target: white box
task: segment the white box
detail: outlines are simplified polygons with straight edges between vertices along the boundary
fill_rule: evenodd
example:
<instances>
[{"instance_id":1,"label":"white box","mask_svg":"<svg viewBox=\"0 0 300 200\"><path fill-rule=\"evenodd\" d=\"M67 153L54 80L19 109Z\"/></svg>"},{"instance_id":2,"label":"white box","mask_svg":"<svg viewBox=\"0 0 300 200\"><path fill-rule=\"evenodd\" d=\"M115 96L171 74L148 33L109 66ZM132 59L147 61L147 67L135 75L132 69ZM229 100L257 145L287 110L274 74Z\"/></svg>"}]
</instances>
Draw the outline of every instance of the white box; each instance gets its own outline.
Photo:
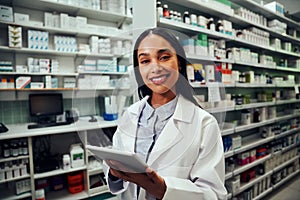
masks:
<instances>
[{"instance_id":1,"label":"white box","mask_svg":"<svg viewBox=\"0 0 300 200\"><path fill-rule=\"evenodd\" d=\"M12 7L0 5L0 20L4 21L13 22L13 11Z\"/></svg>"},{"instance_id":2,"label":"white box","mask_svg":"<svg viewBox=\"0 0 300 200\"><path fill-rule=\"evenodd\" d=\"M32 89L40 89L44 88L44 83L42 82L31 82L30 87Z\"/></svg>"},{"instance_id":3,"label":"white box","mask_svg":"<svg viewBox=\"0 0 300 200\"><path fill-rule=\"evenodd\" d=\"M14 22L17 23L24 23L29 21L29 15L20 13L14 13Z\"/></svg>"}]
</instances>

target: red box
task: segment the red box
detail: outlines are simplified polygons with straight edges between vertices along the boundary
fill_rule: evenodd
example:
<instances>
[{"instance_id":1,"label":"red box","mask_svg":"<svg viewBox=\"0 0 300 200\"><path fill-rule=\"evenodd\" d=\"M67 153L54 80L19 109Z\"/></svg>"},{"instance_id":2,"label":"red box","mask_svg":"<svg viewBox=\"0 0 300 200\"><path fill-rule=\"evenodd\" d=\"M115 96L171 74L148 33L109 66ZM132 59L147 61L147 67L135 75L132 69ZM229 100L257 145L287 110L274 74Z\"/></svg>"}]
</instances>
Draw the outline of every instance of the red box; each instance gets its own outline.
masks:
<instances>
[{"instance_id":1,"label":"red box","mask_svg":"<svg viewBox=\"0 0 300 200\"><path fill-rule=\"evenodd\" d=\"M83 187L84 189L83 184L79 184L81 185L73 185L68 187L69 191L69 192L73 194L78 193L82 191L83 191Z\"/></svg>"},{"instance_id":2,"label":"red box","mask_svg":"<svg viewBox=\"0 0 300 200\"><path fill-rule=\"evenodd\" d=\"M67 175L68 183L70 185L78 185L82 183L83 181L83 176L82 172L74 172L76 173L71 173Z\"/></svg>"}]
</instances>

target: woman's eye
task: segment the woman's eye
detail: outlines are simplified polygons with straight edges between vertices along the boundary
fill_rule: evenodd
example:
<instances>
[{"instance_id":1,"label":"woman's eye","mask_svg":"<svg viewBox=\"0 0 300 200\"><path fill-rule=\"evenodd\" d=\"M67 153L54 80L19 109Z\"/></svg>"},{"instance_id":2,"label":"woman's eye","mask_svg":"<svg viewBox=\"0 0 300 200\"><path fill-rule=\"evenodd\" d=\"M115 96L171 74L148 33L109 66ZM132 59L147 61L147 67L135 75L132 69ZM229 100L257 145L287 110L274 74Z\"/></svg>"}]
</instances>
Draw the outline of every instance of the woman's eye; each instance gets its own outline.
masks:
<instances>
[{"instance_id":1,"label":"woman's eye","mask_svg":"<svg viewBox=\"0 0 300 200\"><path fill-rule=\"evenodd\" d=\"M149 60L141 60L140 62L141 64L145 64L149 62Z\"/></svg>"},{"instance_id":2,"label":"woman's eye","mask_svg":"<svg viewBox=\"0 0 300 200\"><path fill-rule=\"evenodd\" d=\"M160 60L165 61L169 59L170 59L171 56L167 55L163 56L162 57L161 55Z\"/></svg>"}]
</instances>

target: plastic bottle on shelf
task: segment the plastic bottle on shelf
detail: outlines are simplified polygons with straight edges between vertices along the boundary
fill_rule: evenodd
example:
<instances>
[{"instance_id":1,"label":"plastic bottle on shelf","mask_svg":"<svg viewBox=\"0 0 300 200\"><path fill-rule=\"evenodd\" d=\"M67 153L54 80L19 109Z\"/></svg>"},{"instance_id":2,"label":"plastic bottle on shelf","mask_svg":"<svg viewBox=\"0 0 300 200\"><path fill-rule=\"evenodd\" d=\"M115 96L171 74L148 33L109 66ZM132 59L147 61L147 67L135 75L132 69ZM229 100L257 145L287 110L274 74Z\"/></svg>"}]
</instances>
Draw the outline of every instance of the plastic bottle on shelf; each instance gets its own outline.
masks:
<instances>
[{"instance_id":1,"label":"plastic bottle on shelf","mask_svg":"<svg viewBox=\"0 0 300 200\"><path fill-rule=\"evenodd\" d=\"M158 18L162 18L163 16L163 9L160 1L157 1L157 16Z\"/></svg>"},{"instance_id":2,"label":"plastic bottle on shelf","mask_svg":"<svg viewBox=\"0 0 300 200\"><path fill-rule=\"evenodd\" d=\"M187 24L190 24L191 23L189 13L188 11L185 11L183 17L183 22Z\"/></svg>"},{"instance_id":3,"label":"plastic bottle on shelf","mask_svg":"<svg viewBox=\"0 0 300 200\"><path fill-rule=\"evenodd\" d=\"M178 12L177 15L177 21L182 22L182 17L180 12Z\"/></svg>"},{"instance_id":4,"label":"plastic bottle on shelf","mask_svg":"<svg viewBox=\"0 0 300 200\"><path fill-rule=\"evenodd\" d=\"M70 155L68 154L64 154L63 157L63 169L65 170L69 170L70 168L70 164L71 160L70 159Z\"/></svg>"},{"instance_id":5,"label":"plastic bottle on shelf","mask_svg":"<svg viewBox=\"0 0 300 200\"><path fill-rule=\"evenodd\" d=\"M223 33L224 33L224 28L222 20L218 20L216 28L216 31Z\"/></svg>"},{"instance_id":6,"label":"plastic bottle on shelf","mask_svg":"<svg viewBox=\"0 0 300 200\"><path fill-rule=\"evenodd\" d=\"M215 27L214 20L212 17L208 19L207 24L207 28L210 30L215 31Z\"/></svg>"}]
</instances>

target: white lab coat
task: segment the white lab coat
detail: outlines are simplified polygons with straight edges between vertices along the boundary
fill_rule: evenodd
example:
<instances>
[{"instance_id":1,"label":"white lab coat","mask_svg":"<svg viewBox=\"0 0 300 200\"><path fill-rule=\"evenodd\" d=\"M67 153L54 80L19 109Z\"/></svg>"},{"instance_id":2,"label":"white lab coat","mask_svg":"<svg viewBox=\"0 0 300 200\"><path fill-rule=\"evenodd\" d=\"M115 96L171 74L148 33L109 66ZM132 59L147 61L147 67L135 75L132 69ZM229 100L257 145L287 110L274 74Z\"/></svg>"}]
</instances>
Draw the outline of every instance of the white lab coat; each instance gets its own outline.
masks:
<instances>
[{"instance_id":1,"label":"white lab coat","mask_svg":"<svg viewBox=\"0 0 300 200\"><path fill-rule=\"evenodd\" d=\"M157 141L149 157L147 164L164 178L167 188L163 200L180 200L184 199L195 200L201 200L226 199L226 190L224 186L225 177L224 158L221 134L216 119L208 113L180 95L173 115L167 123ZM148 98L147 97L131 105L121 118L116 132L113 137L113 145L120 149L134 152L138 120L142 109ZM114 194L119 194L122 200L132 200L136 199L136 185L123 180L123 188L115 190L112 184L108 184L110 191ZM147 194L142 188L138 200L147 199ZM108 172L108 168L106 165L105 169L106 179Z\"/></svg>"}]
</instances>

